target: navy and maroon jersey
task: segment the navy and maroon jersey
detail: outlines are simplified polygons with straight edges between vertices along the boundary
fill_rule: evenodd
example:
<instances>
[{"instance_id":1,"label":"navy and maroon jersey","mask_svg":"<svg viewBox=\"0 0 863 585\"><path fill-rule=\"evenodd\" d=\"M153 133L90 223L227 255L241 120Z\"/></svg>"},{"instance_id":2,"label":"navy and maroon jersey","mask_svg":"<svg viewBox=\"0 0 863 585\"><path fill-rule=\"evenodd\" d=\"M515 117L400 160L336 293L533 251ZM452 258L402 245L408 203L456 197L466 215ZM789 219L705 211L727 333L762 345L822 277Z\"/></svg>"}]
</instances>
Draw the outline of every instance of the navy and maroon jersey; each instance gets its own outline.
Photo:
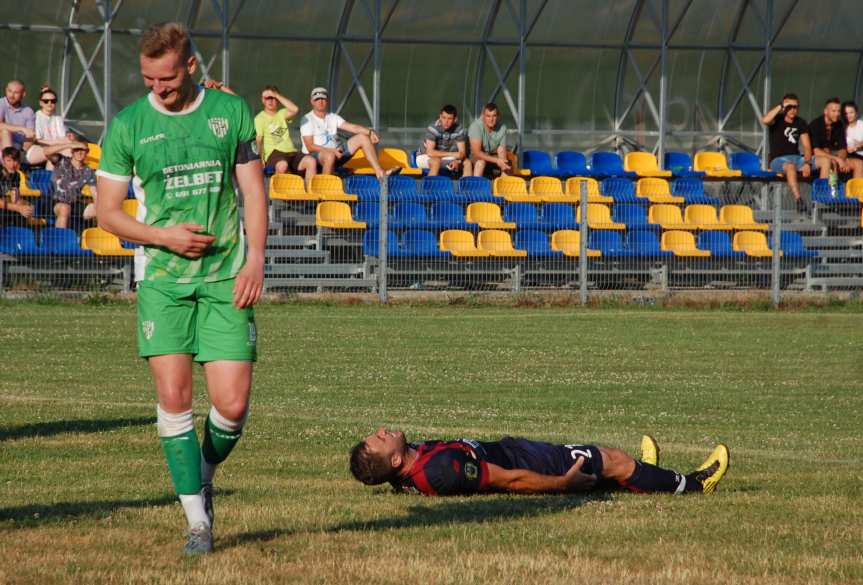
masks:
<instances>
[{"instance_id":1,"label":"navy and maroon jersey","mask_svg":"<svg viewBox=\"0 0 863 585\"><path fill-rule=\"evenodd\" d=\"M586 458L581 472L600 475L602 468L602 458L597 447L590 445L560 445L519 438L506 437L496 442L483 442L467 439L448 441L429 441L410 444L417 451L418 456L407 476L393 484L397 490L432 495L446 495L467 494L490 491L488 465L493 464L506 469L526 469L540 474L557 476L564 475L579 458Z\"/></svg>"}]
</instances>

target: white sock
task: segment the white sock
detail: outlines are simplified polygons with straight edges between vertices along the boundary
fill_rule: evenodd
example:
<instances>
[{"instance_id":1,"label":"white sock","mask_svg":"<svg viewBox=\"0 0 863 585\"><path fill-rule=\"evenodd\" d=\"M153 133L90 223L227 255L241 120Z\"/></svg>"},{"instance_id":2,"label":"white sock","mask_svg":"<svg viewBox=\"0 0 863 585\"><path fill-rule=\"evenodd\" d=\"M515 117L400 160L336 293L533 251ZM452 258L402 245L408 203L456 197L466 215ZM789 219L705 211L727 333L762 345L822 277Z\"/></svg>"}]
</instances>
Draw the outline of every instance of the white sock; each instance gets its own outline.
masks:
<instances>
[{"instance_id":1,"label":"white sock","mask_svg":"<svg viewBox=\"0 0 863 585\"><path fill-rule=\"evenodd\" d=\"M209 527L210 523L204 507L203 499L200 494L180 494L179 498L182 505L190 528L202 523Z\"/></svg>"}]
</instances>

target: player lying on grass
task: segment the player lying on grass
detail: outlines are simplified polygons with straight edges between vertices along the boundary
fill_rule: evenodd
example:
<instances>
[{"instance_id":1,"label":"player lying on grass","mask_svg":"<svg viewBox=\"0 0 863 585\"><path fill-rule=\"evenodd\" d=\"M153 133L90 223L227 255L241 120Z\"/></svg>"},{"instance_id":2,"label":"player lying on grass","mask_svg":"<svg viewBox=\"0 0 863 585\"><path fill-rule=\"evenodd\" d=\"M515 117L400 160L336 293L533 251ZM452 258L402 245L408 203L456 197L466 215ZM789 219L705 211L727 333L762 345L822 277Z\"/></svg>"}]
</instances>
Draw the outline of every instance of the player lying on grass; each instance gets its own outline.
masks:
<instances>
[{"instance_id":1,"label":"player lying on grass","mask_svg":"<svg viewBox=\"0 0 863 585\"><path fill-rule=\"evenodd\" d=\"M553 444L520 438L505 437L495 442L482 442L469 439L407 443L404 433L381 428L355 446L351 451L350 468L355 478L368 486L390 482L395 490L428 495L449 495L491 492L532 493L552 493L614 489L621 486L637 493L662 492L677 494L692 492L711 493L727 471L729 460L728 448L720 443L700 467L686 475L658 467L659 447L649 435L642 438L642 461L637 461L620 449L578 444Z\"/></svg>"}]
</instances>

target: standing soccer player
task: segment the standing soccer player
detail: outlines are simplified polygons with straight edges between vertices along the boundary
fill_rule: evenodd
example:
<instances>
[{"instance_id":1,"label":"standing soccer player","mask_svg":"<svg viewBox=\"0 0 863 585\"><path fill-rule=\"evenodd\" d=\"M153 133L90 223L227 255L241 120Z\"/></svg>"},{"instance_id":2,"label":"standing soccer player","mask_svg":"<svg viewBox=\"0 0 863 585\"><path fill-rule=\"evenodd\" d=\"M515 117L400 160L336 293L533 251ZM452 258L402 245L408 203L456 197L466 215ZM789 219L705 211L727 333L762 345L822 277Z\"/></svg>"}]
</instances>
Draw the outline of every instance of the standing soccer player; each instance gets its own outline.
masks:
<instances>
[{"instance_id":1,"label":"standing soccer player","mask_svg":"<svg viewBox=\"0 0 863 585\"><path fill-rule=\"evenodd\" d=\"M148 360L156 388L158 432L174 485L190 527L184 551L187 555L212 552L212 480L217 465L226 459L240 437L247 417L253 366L256 356L256 333L252 305L261 297L267 218L262 171L251 113L242 98L219 91L199 88L192 79L197 67L187 30L177 22L154 25L144 32L139 42L141 74L150 93L121 111L113 120L104 145L98 175L98 218L100 226L124 239L139 244L135 258L138 315L137 334L140 356ZM193 361L203 364L211 405L200 447L193 423L192 400ZM139 204L137 218L128 217L121 208L131 179ZM244 199L247 242L245 241L232 180L234 174Z\"/></svg>"}]
</instances>

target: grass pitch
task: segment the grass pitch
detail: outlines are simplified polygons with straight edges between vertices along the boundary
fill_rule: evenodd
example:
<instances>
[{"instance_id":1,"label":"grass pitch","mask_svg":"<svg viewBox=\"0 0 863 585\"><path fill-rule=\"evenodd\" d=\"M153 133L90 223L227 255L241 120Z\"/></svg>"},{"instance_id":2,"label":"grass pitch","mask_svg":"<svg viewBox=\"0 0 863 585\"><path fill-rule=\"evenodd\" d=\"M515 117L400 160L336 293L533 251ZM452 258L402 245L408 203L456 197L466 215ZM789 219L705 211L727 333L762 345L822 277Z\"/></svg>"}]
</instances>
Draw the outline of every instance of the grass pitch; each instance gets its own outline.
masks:
<instances>
[{"instance_id":1,"label":"grass pitch","mask_svg":"<svg viewBox=\"0 0 863 585\"><path fill-rule=\"evenodd\" d=\"M183 522L156 438L153 394L146 365L135 357L133 305L94 306L6 302L0 305L0 583L158 583L520 583L793 584L863 582L861 483L863 479L863 313L762 313L423 306L399 307L269 304L258 307L260 361L256 373L252 413L245 437L217 477L216 555L192 560L180 557ZM585 496L498 496L440 499L394 495L354 483L348 475L346 453L355 441L380 424L405 429L409 438L466 436L490 440L509 434L562 442L595 442L636 451L642 431L660 440L663 465L688 470L699 463L718 440L730 444L732 459L729 475L712 497L641 496L625 493ZM195 411L199 430L207 408L199 374Z\"/></svg>"}]
</instances>

